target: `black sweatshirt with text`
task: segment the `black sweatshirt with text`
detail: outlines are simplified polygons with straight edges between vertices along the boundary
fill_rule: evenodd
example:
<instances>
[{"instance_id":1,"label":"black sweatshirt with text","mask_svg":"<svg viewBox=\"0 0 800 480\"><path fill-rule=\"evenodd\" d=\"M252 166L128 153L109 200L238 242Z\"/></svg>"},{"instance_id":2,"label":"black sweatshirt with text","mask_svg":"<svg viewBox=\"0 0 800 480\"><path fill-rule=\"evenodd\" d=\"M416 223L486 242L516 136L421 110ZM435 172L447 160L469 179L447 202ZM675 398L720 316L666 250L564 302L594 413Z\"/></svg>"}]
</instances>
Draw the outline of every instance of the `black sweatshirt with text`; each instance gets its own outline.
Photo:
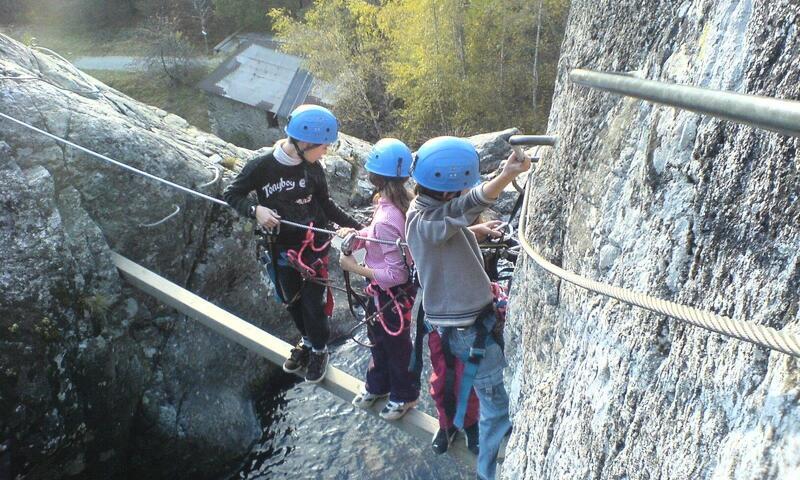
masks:
<instances>
[{"instance_id":1,"label":"black sweatshirt with text","mask_svg":"<svg viewBox=\"0 0 800 480\"><path fill-rule=\"evenodd\" d=\"M227 186L223 193L224 200L238 211L240 215L250 218L250 207L257 204L275 210L282 219L306 225L313 221L315 227L330 228L329 222L334 222L340 226L358 229L363 228L357 221L336 205L330 197L324 169L319 163L308 164L306 161L296 166L283 165L274 158L273 149L269 149L265 153L250 160L231 184ZM305 237L306 230L282 224L276 243L281 246L296 247L300 245ZM317 245L328 239L328 235L315 234ZM251 197L250 192L256 192L257 202Z\"/></svg>"}]
</instances>

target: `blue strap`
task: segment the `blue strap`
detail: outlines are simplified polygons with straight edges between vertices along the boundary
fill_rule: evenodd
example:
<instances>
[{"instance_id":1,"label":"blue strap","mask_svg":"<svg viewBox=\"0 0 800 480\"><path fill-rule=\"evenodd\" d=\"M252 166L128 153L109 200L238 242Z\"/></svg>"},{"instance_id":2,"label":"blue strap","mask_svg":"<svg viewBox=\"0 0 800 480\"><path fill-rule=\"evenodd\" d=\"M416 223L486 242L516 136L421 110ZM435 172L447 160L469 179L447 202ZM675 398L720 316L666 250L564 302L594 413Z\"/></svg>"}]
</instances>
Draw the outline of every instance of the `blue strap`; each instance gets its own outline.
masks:
<instances>
[{"instance_id":1,"label":"blue strap","mask_svg":"<svg viewBox=\"0 0 800 480\"><path fill-rule=\"evenodd\" d=\"M469 398L474 382L475 376L480 365L480 361L483 357L482 355L475 361L467 360L464 367L458 397L457 407L453 422L453 425L459 429L463 429L466 412Z\"/></svg>"},{"instance_id":2,"label":"blue strap","mask_svg":"<svg viewBox=\"0 0 800 480\"><path fill-rule=\"evenodd\" d=\"M413 352L410 359L408 370L412 375L412 383L418 388L420 387L423 364L422 360L423 352L423 343L425 335L432 331L432 328L425 317L424 310L421 301L419 307L417 314L416 325L416 333L413 345Z\"/></svg>"},{"instance_id":3,"label":"blue strap","mask_svg":"<svg viewBox=\"0 0 800 480\"><path fill-rule=\"evenodd\" d=\"M288 260L284 251L277 251L273 248L271 248L262 250L260 261L266 268L269 277L274 287L274 293L277 301L284 304L287 303L283 290L283 285L279 282L277 266L288 267Z\"/></svg>"},{"instance_id":4,"label":"blue strap","mask_svg":"<svg viewBox=\"0 0 800 480\"><path fill-rule=\"evenodd\" d=\"M473 327L476 331L476 336L473 345L470 349L466 358L461 357L464 364L464 370L462 375L458 398L456 413L453 422L454 426L460 429L464 427L464 421L468 404L468 401L480 363L485 355L486 347L495 342L492 335L490 335L485 323L488 319L492 325L495 321L493 307L490 315L480 314Z\"/></svg>"}]
</instances>

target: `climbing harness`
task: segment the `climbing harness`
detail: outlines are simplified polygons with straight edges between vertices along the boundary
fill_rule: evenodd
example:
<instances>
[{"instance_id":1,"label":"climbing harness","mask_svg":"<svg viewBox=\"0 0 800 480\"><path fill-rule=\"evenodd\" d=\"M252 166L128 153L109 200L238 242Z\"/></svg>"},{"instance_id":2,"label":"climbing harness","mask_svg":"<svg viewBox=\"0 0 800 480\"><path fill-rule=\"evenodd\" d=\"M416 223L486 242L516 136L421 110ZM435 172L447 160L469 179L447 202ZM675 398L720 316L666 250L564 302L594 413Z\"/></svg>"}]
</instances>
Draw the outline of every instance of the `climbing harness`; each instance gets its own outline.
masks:
<instances>
[{"instance_id":1,"label":"climbing harness","mask_svg":"<svg viewBox=\"0 0 800 480\"><path fill-rule=\"evenodd\" d=\"M329 258L326 254L316 255L326 251L330 243L330 239L319 246L315 245L315 239L312 221L299 248L282 250L277 247L276 241L280 231L279 227L267 230L259 228L255 231L259 237L257 241L257 258L267 267L270 279L275 287L275 294L282 303L290 305L297 301L300 294L299 290L290 300L287 296L279 275L279 266L292 268L300 274L303 282L314 283L326 287L326 301L324 309L326 316L332 316L334 306L334 299L332 291L335 287L329 282Z\"/></svg>"},{"instance_id":2,"label":"climbing harness","mask_svg":"<svg viewBox=\"0 0 800 480\"><path fill-rule=\"evenodd\" d=\"M489 333L494 326L492 311L486 311L491 307L491 303L487 308L482 311L473 325L468 328L473 328L476 334L472 345L466 354L460 357L464 367L456 403L455 413L452 417L454 426L462 430L469 396L473 386L476 373L485 354L487 346L492 344L493 338ZM448 327L443 329L441 339L444 355L447 360L448 370L448 377L455 378L455 367L454 355L449 345L451 336L455 327ZM446 394L452 395L454 391L454 379L447 387Z\"/></svg>"},{"instance_id":3,"label":"climbing harness","mask_svg":"<svg viewBox=\"0 0 800 480\"><path fill-rule=\"evenodd\" d=\"M322 252L326 250L330 243L330 239L318 247L314 245L315 241L314 232L308 229L299 249L287 249L287 258L291 266L300 272L301 276L305 279L327 278L327 256L314 258L313 254ZM307 264L303 254L309 249L309 254L313 259L311 265ZM313 221L308 225L313 229Z\"/></svg>"},{"instance_id":4,"label":"climbing harness","mask_svg":"<svg viewBox=\"0 0 800 480\"><path fill-rule=\"evenodd\" d=\"M257 237L256 244L256 258L266 267L268 274L270 280L275 289L275 295L280 303L288 304L293 303L294 299L290 302L285 293L282 283L278 281L279 252L277 251L276 244L277 238L280 232L280 223L276 227L268 229L257 227L254 231ZM288 267L288 260L286 264Z\"/></svg>"},{"instance_id":5,"label":"climbing harness","mask_svg":"<svg viewBox=\"0 0 800 480\"><path fill-rule=\"evenodd\" d=\"M349 339L354 341L354 343L366 348L373 348L375 344L362 342L356 337L355 333L362 325L374 325L378 315L386 311L393 303L388 302L382 306L380 310L377 310L372 314L360 320L346 332L336 337L328 342L329 347L336 345Z\"/></svg>"},{"instance_id":6,"label":"climbing harness","mask_svg":"<svg viewBox=\"0 0 800 480\"><path fill-rule=\"evenodd\" d=\"M364 292L373 297L377 311L377 317L378 321L388 335L393 336L398 336L410 326L411 310L413 306L412 295L406 290L402 288L404 286L396 287L401 291L396 294L392 292L392 289L380 289L376 282L371 282L366 288ZM389 297L391 301L386 303L392 306L391 310L397 313L400 325L396 330L392 330L388 325L382 313L386 306L381 307L380 300L379 289L386 293ZM411 284L410 288L416 291L416 287Z\"/></svg>"},{"instance_id":7,"label":"climbing harness","mask_svg":"<svg viewBox=\"0 0 800 480\"><path fill-rule=\"evenodd\" d=\"M379 322L389 336L399 336L405 329L410 327L411 319L411 312L418 287L415 283L416 279L416 271L413 262L410 262L399 236L394 243L400 252L408 274L408 280L406 284L387 290L382 288L374 281L369 284L365 290L366 294L373 297L378 314L378 318ZM400 321L400 324L397 330L392 330L388 325L381 313L385 307L380 307L379 290L383 290L390 299L389 303L393 306L392 310L396 312ZM398 290L398 292L392 292L393 289ZM414 290L409 293L409 289Z\"/></svg>"},{"instance_id":8,"label":"climbing harness","mask_svg":"<svg viewBox=\"0 0 800 480\"><path fill-rule=\"evenodd\" d=\"M470 328L475 329L475 338L471 347L467 353L459 357L464 366L457 398L455 402L455 412L452 416L454 426L462 430L469 398L479 366L485 355L486 350L491 344L496 344L503 350L504 344L502 330L505 323L505 315L508 297L504 288L494 281L490 286L494 300L483 309L478 315L476 320ZM449 345L450 337L456 327L448 327L443 329L441 341L447 367L446 386L445 395L447 412L447 395L453 395L455 378L455 357ZM452 404L448 407L452 410Z\"/></svg>"},{"instance_id":9,"label":"climbing harness","mask_svg":"<svg viewBox=\"0 0 800 480\"><path fill-rule=\"evenodd\" d=\"M356 344L368 348L376 347L374 343L364 343L356 337L355 332L363 325L373 325L377 319L387 333L392 334L384 319L383 314L390 307L397 308L398 315L401 321L401 326L397 336L404 328L402 322L407 319L401 308L405 307L409 312L413 304L410 300L410 296L404 290L400 296L404 303L401 307L394 301L380 305L379 299L375 296L376 309L372 314L367 315L369 308L367 304L366 297L356 292L352 287L351 283L350 272L343 269L342 271L345 282L345 288L348 300L349 311L357 323L344 334L328 343L333 344L339 341L349 339L353 340ZM342 255L348 256L353 254L353 247L357 238L353 231L344 237L339 248ZM400 250L407 268L411 268L399 238L395 243ZM370 283L365 291L368 296L377 293ZM356 304L364 313L364 318L360 319L355 310ZM392 299L397 300L398 295L394 295ZM412 275L411 269L409 275Z\"/></svg>"}]
</instances>

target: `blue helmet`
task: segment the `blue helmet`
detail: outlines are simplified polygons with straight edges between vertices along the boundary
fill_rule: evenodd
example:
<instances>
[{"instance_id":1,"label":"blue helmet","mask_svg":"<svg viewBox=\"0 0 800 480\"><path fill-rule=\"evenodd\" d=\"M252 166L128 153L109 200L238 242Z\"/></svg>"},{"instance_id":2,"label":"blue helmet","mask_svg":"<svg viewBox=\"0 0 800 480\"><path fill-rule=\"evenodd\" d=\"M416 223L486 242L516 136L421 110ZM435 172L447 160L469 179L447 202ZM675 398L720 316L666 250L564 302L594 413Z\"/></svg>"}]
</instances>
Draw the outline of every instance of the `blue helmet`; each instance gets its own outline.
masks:
<instances>
[{"instance_id":1,"label":"blue helmet","mask_svg":"<svg viewBox=\"0 0 800 480\"><path fill-rule=\"evenodd\" d=\"M285 131L289 137L299 141L314 144L330 144L336 141L338 136L338 123L336 118L331 111L326 108L316 105L311 105L307 104L298 106L289 116Z\"/></svg>"},{"instance_id":2,"label":"blue helmet","mask_svg":"<svg viewBox=\"0 0 800 480\"><path fill-rule=\"evenodd\" d=\"M419 185L437 192L454 192L474 187L480 183L479 158L476 150L470 142L461 138L446 136L431 139L424 143L417 152L412 170L412 176Z\"/></svg>"},{"instance_id":3,"label":"blue helmet","mask_svg":"<svg viewBox=\"0 0 800 480\"><path fill-rule=\"evenodd\" d=\"M374 146L369 155L364 168L369 172L383 176L404 178L410 176L410 168L412 160L411 150L401 141L393 138L384 138L377 142Z\"/></svg>"}]
</instances>

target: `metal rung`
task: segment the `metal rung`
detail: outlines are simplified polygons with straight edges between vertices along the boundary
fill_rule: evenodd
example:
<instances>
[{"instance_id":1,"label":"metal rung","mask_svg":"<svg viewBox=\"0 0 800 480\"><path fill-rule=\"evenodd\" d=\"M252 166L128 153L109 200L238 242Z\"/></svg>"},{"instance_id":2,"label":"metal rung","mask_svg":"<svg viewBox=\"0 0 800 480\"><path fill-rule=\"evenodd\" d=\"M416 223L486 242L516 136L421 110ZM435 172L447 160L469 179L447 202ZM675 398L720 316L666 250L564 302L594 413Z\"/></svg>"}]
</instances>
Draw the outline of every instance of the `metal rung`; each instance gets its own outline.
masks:
<instances>
[{"instance_id":1,"label":"metal rung","mask_svg":"<svg viewBox=\"0 0 800 480\"><path fill-rule=\"evenodd\" d=\"M800 102L761 96L744 94L642 79L627 75L615 73L605 73L580 69L575 69L570 72L570 80L577 84L687 110L757 127L791 136L800 136Z\"/></svg>"},{"instance_id":2,"label":"metal rung","mask_svg":"<svg viewBox=\"0 0 800 480\"><path fill-rule=\"evenodd\" d=\"M513 146L555 146L559 137L555 136L547 135L513 135L508 140L509 144Z\"/></svg>"}]
</instances>

